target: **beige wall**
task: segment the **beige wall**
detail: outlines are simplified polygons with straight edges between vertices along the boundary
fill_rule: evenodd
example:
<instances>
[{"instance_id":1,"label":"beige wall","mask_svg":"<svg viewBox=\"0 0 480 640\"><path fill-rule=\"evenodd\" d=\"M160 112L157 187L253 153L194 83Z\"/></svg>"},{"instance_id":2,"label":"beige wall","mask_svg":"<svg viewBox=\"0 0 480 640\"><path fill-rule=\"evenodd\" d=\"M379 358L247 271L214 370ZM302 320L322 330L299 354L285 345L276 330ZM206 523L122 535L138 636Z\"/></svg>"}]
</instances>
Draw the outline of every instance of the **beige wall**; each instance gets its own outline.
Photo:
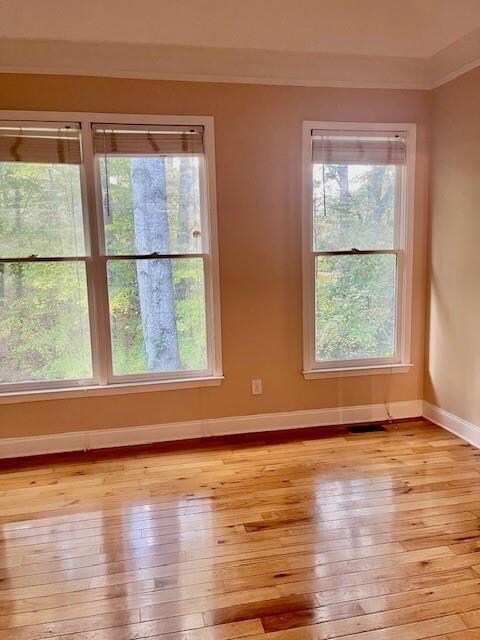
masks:
<instances>
[{"instance_id":1,"label":"beige wall","mask_svg":"<svg viewBox=\"0 0 480 640\"><path fill-rule=\"evenodd\" d=\"M89 398L54 400L0 406L0 435L4 437L159 423L204 418L295 410L418 399L422 397L425 305L425 257L428 184L427 126L429 121L429 93L421 91L367 90L190 83L113 79L0 75L0 109L26 109L163 114L194 114L215 116L223 352L225 380L220 387ZM413 371L403 374L307 381L302 377L301 256L301 133L303 119L392 122L414 122L418 123L413 311ZM250 379L263 378L264 395L250 395Z\"/></svg>"},{"instance_id":2,"label":"beige wall","mask_svg":"<svg viewBox=\"0 0 480 640\"><path fill-rule=\"evenodd\" d=\"M431 202L431 267L429 293L430 302L425 380L425 400L480 426L480 164L480 67L433 91Z\"/></svg>"}]
</instances>

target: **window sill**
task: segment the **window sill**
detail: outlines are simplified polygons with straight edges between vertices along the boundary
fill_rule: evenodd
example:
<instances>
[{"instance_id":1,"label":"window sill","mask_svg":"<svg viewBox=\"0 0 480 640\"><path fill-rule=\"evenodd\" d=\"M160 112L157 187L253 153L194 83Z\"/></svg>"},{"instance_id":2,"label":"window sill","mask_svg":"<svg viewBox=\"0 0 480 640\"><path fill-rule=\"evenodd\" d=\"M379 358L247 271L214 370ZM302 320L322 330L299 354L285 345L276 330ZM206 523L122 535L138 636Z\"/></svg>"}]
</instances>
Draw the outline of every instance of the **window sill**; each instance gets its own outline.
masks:
<instances>
[{"instance_id":1,"label":"window sill","mask_svg":"<svg viewBox=\"0 0 480 640\"><path fill-rule=\"evenodd\" d=\"M10 404L71 398L82 398L86 397L131 394L159 391L175 390L193 388L219 386L224 381L224 376L208 376L208 377L149 382L135 382L119 384L89 386L69 388L43 389L5 392L0 394L0 404Z\"/></svg>"},{"instance_id":2,"label":"window sill","mask_svg":"<svg viewBox=\"0 0 480 640\"><path fill-rule=\"evenodd\" d=\"M376 365L355 367L347 367L327 369L309 370L303 371L304 378L307 380L318 379L364 376L395 373L393 374L404 373L408 373L414 365L412 364L405 364L380 365Z\"/></svg>"}]
</instances>

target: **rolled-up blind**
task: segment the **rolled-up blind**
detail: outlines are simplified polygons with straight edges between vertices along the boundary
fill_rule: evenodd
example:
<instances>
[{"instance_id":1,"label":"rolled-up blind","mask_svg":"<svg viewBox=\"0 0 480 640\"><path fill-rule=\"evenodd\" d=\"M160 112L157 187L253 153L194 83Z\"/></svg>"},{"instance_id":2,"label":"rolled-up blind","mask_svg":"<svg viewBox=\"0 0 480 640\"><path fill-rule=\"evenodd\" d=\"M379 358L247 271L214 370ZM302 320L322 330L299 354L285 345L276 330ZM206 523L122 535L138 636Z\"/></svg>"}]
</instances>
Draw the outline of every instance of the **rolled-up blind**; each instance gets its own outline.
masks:
<instances>
[{"instance_id":1,"label":"rolled-up blind","mask_svg":"<svg viewBox=\"0 0 480 640\"><path fill-rule=\"evenodd\" d=\"M0 162L7 162L81 164L80 126L76 123L32 123L25 122L20 125L15 123L0 122Z\"/></svg>"},{"instance_id":2,"label":"rolled-up blind","mask_svg":"<svg viewBox=\"0 0 480 640\"><path fill-rule=\"evenodd\" d=\"M203 136L203 127L195 126L161 126L139 125L118 125L98 124L93 126L94 150L96 154L127 156L168 155L199 155L204 153Z\"/></svg>"},{"instance_id":3,"label":"rolled-up blind","mask_svg":"<svg viewBox=\"0 0 480 640\"><path fill-rule=\"evenodd\" d=\"M314 163L325 164L350 165L402 165L406 163L406 139L405 134L374 134L370 133L366 134L359 132L332 134L332 131L312 130L312 159Z\"/></svg>"}]
</instances>

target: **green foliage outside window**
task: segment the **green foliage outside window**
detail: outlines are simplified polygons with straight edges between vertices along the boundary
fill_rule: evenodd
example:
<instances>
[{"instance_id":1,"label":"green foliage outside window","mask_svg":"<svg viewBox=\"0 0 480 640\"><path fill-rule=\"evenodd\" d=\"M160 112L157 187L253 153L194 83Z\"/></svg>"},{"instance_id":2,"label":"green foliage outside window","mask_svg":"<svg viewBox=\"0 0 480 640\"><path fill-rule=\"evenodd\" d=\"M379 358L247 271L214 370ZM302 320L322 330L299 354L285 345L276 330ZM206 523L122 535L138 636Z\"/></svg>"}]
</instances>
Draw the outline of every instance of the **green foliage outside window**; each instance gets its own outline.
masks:
<instances>
[{"instance_id":1,"label":"green foliage outside window","mask_svg":"<svg viewBox=\"0 0 480 640\"><path fill-rule=\"evenodd\" d=\"M370 358L392 357L395 352L395 302L396 256L391 254L361 255L324 255L316 257L315 280L315 356L317 361L356 360ZM313 202L314 246L316 251L385 250L394 248L395 192L396 168L392 166L327 165L315 164L313 171Z\"/></svg>"},{"instance_id":2,"label":"green foliage outside window","mask_svg":"<svg viewBox=\"0 0 480 640\"><path fill-rule=\"evenodd\" d=\"M83 261L37 263L0 263L0 382L83 379L92 376L89 321L85 265ZM72 165L11 162L1 162L0 167L0 254L2 258L36 256L61 257L83 256L85 251L79 166ZM114 372L119 375L149 372L146 352L151 347L145 339L136 263L131 260L108 261L109 291ZM203 264L200 257L170 261L174 306L172 312L178 345L178 369L202 369L206 367L206 332ZM201 251L198 158L165 159L166 204L168 215L168 243L172 252ZM129 158L114 158L109 163L109 191L111 217L106 220L107 253L136 253L130 162ZM148 311L149 300L144 300L143 312Z\"/></svg>"}]
</instances>

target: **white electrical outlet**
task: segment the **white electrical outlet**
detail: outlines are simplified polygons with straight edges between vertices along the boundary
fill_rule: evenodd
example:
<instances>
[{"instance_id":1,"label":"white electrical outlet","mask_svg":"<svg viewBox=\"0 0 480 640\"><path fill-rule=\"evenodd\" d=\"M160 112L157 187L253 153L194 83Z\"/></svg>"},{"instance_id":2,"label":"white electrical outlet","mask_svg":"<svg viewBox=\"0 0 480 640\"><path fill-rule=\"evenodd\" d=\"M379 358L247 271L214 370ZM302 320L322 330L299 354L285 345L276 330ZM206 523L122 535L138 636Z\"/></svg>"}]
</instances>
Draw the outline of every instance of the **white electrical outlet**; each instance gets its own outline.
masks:
<instances>
[{"instance_id":1,"label":"white electrical outlet","mask_svg":"<svg viewBox=\"0 0 480 640\"><path fill-rule=\"evenodd\" d=\"M253 379L251 382L251 389L252 395L259 395L263 393L262 384L262 380L260 379Z\"/></svg>"}]
</instances>

